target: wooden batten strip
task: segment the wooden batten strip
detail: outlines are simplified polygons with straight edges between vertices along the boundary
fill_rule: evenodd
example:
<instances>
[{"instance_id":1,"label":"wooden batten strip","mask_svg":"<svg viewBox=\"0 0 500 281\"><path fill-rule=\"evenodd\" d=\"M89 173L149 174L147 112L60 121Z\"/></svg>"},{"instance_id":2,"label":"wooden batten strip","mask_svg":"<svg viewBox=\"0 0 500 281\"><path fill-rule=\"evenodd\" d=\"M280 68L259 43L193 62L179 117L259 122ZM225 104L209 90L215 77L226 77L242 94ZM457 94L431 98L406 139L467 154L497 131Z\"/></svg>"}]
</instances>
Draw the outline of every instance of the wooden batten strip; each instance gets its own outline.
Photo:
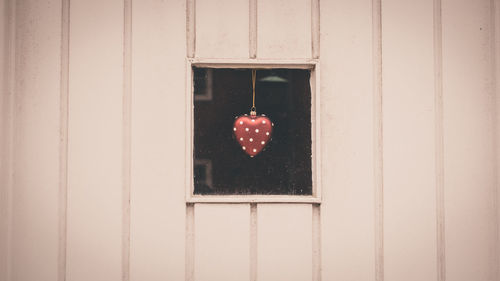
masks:
<instances>
[{"instance_id":1,"label":"wooden batten strip","mask_svg":"<svg viewBox=\"0 0 500 281\"><path fill-rule=\"evenodd\" d=\"M132 43L132 0L124 0L124 19L123 42L123 91L122 132L123 136L122 143L122 153L123 157L122 164L122 281L130 281L130 201L131 179L131 98L131 67L132 59L131 55Z\"/></svg>"},{"instance_id":2,"label":"wooden batten strip","mask_svg":"<svg viewBox=\"0 0 500 281\"><path fill-rule=\"evenodd\" d=\"M251 203L250 206L250 281L257 281L257 269L258 271L257 265L257 261L258 251L257 253L258 245L258 224L257 203Z\"/></svg>"},{"instance_id":3,"label":"wooden batten strip","mask_svg":"<svg viewBox=\"0 0 500 281\"><path fill-rule=\"evenodd\" d=\"M190 203L186 203L186 241L185 245L186 249L185 254L185 281L194 281L195 255L195 217L194 204Z\"/></svg>"},{"instance_id":4,"label":"wooden batten strip","mask_svg":"<svg viewBox=\"0 0 500 281\"><path fill-rule=\"evenodd\" d=\"M322 261L321 260L321 204L313 204L312 207L312 281L321 281L321 266Z\"/></svg>"},{"instance_id":5,"label":"wooden batten strip","mask_svg":"<svg viewBox=\"0 0 500 281\"><path fill-rule=\"evenodd\" d=\"M249 58L254 59L257 57L257 0L249 0Z\"/></svg>"},{"instance_id":6,"label":"wooden batten strip","mask_svg":"<svg viewBox=\"0 0 500 281\"><path fill-rule=\"evenodd\" d=\"M444 196L444 144L443 121L443 108L442 63L442 25L441 0L434 0L433 18L434 22L433 26L434 32L434 75L435 97L435 144L436 148L435 153L436 179L436 227L437 235L436 239L437 247L437 280L442 281L446 280L445 238L445 219Z\"/></svg>"},{"instance_id":7,"label":"wooden batten strip","mask_svg":"<svg viewBox=\"0 0 500 281\"><path fill-rule=\"evenodd\" d=\"M196 9L195 0L186 0L186 35L187 43L186 41L187 47L187 58L191 58L195 57L196 41L196 15L195 11Z\"/></svg>"},{"instance_id":8,"label":"wooden batten strip","mask_svg":"<svg viewBox=\"0 0 500 281\"><path fill-rule=\"evenodd\" d=\"M382 102L382 31L381 8L381 0L372 0L372 44L373 48L372 52L373 58L373 96L374 154L374 163L375 215L374 225L375 231L375 281L384 281L384 250L383 205L383 145Z\"/></svg>"},{"instance_id":9,"label":"wooden batten strip","mask_svg":"<svg viewBox=\"0 0 500 281\"><path fill-rule=\"evenodd\" d=\"M70 17L70 0L62 0L61 21L61 54L60 77L60 115L59 144L59 208L59 214L58 231L59 235L58 246L58 281L62 281L66 280L66 260L67 238L67 199L68 159L68 116L69 84L69 39Z\"/></svg>"},{"instance_id":10,"label":"wooden batten strip","mask_svg":"<svg viewBox=\"0 0 500 281\"><path fill-rule=\"evenodd\" d=\"M318 0L311 0L311 38L312 58L314 59L318 59L320 55L320 1Z\"/></svg>"},{"instance_id":11,"label":"wooden batten strip","mask_svg":"<svg viewBox=\"0 0 500 281\"><path fill-rule=\"evenodd\" d=\"M15 123L16 117L15 110L16 99L15 95L16 81L16 5L16 1L12 0L6 0L6 14L7 20L5 53L4 78L4 85L0 86L5 91L6 103L3 108L7 110L1 113L6 117L4 131L8 137L5 141L5 148L4 160L7 166L4 171L5 179L4 193L5 197L5 205L0 205L0 210L5 212L5 225L6 229L5 236L0 236L6 240L1 242L5 244L5 253L1 253L4 257L6 262L2 268L6 271L0 273L0 278L6 278L6 280L13 280L12 276L13 230L13 202L14 180L14 161L15 139Z\"/></svg>"},{"instance_id":12,"label":"wooden batten strip","mask_svg":"<svg viewBox=\"0 0 500 281\"><path fill-rule=\"evenodd\" d=\"M493 251L494 257L492 258L493 262L492 268L495 269L493 280L500 280L500 197L500 96L498 93L500 79L497 78L500 72L499 58L500 52L500 4L498 0L490 0L490 33L491 65L492 93L495 100L494 102L495 106L493 110L495 116L494 123L496 132L493 146L495 150L496 159L495 164L495 181L496 181L493 198L495 214L493 217L494 222L496 239Z\"/></svg>"}]
</instances>

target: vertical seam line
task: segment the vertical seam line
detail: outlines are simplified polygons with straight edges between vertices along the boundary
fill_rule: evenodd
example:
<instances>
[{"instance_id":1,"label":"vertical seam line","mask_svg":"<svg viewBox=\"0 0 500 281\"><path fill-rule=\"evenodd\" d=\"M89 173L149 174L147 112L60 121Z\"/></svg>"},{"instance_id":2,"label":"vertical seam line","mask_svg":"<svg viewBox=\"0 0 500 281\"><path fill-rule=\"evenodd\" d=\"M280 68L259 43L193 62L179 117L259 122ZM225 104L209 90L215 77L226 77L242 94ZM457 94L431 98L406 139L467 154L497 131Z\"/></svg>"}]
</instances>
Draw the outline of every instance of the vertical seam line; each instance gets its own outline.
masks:
<instances>
[{"instance_id":1,"label":"vertical seam line","mask_svg":"<svg viewBox=\"0 0 500 281\"><path fill-rule=\"evenodd\" d=\"M257 0L249 0L249 58L254 59L256 58L257 54L257 4L258 6Z\"/></svg>"},{"instance_id":2,"label":"vertical seam line","mask_svg":"<svg viewBox=\"0 0 500 281\"><path fill-rule=\"evenodd\" d=\"M322 281L321 270L322 266L321 255L321 245L322 247L321 240L321 204L312 204L312 281Z\"/></svg>"},{"instance_id":3,"label":"vertical seam line","mask_svg":"<svg viewBox=\"0 0 500 281\"><path fill-rule=\"evenodd\" d=\"M15 101L16 81L16 2L12 0L7 1L9 14L8 21L8 77L7 82L9 94L9 108L10 112L9 129L10 134L9 143L9 153L8 157L9 161L7 192L7 225L8 229L6 234L7 250L6 256L7 254L6 276L7 280L12 280L12 270L13 220L13 198L14 186L15 144L16 134L14 126L16 117L15 111L16 99Z\"/></svg>"},{"instance_id":4,"label":"vertical seam line","mask_svg":"<svg viewBox=\"0 0 500 281\"><path fill-rule=\"evenodd\" d=\"M499 112L500 100L497 93L498 87L498 81L497 77L498 73L498 58L497 53L498 28L497 24L498 16L498 0L490 0L490 41L491 63L491 78L493 102L494 106L493 110L494 114L493 121L495 133L493 143L495 157L494 164L494 176L495 174L493 193L493 207L494 213L493 217L494 221L494 238L495 244L492 250L493 258L493 269L494 267L493 278L497 281L500 277L500 227L499 223L500 215L499 202L500 180L499 176L500 158L500 150L497 145L500 139L500 119Z\"/></svg>"},{"instance_id":5,"label":"vertical seam line","mask_svg":"<svg viewBox=\"0 0 500 281\"><path fill-rule=\"evenodd\" d=\"M68 184L67 180L68 170L68 120L69 82L69 48L70 0L62 0L61 10L61 54L60 77L60 109L59 154L59 222L58 259L58 281L62 281L66 280L66 267L67 245L67 194Z\"/></svg>"},{"instance_id":6,"label":"vertical seam line","mask_svg":"<svg viewBox=\"0 0 500 281\"><path fill-rule=\"evenodd\" d=\"M196 6L195 0L186 0L186 34L187 40L186 44L187 52L187 57L192 59L195 55L196 49Z\"/></svg>"},{"instance_id":7,"label":"vertical seam line","mask_svg":"<svg viewBox=\"0 0 500 281\"><path fill-rule=\"evenodd\" d=\"M374 162L375 214L375 281L384 281L384 239L383 216L384 212L383 209L383 141L382 106L383 102L382 85L382 21L381 0L372 0L372 30L373 64L373 75L374 119Z\"/></svg>"},{"instance_id":8,"label":"vertical seam line","mask_svg":"<svg viewBox=\"0 0 500 281\"><path fill-rule=\"evenodd\" d=\"M124 22L123 45L123 121L123 146L122 181L123 179L122 202L122 281L128 281L130 278L130 212L131 174L131 68L132 60L131 56L132 40L132 0L124 0Z\"/></svg>"},{"instance_id":9,"label":"vertical seam line","mask_svg":"<svg viewBox=\"0 0 500 281\"><path fill-rule=\"evenodd\" d=\"M434 0L433 19L434 53L434 63L435 109L435 140L436 152L435 156L436 182L436 223L437 275L437 281L446 281L445 235L445 220L444 197L444 158L443 105L442 65L442 23L441 0Z\"/></svg>"},{"instance_id":10,"label":"vertical seam line","mask_svg":"<svg viewBox=\"0 0 500 281\"><path fill-rule=\"evenodd\" d=\"M195 211L193 203L186 203L186 234L185 257L185 281L195 281L194 277L195 249Z\"/></svg>"},{"instance_id":11,"label":"vertical seam line","mask_svg":"<svg viewBox=\"0 0 500 281\"><path fill-rule=\"evenodd\" d=\"M311 44L312 58L314 59L318 59L320 55L320 1L318 0L311 0Z\"/></svg>"},{"instance_id":12,"label":"vertical seam line","mask_svg":"<svg viewBox=\"0 0 500 281\"><path fill-rule=\"evenodd\" d=\"M258 260L258 222L258 208L256 203L251 203L250 206L250 281L257 281L257 276L258 266L257 268Z\"/></svg>"}]
</instances>

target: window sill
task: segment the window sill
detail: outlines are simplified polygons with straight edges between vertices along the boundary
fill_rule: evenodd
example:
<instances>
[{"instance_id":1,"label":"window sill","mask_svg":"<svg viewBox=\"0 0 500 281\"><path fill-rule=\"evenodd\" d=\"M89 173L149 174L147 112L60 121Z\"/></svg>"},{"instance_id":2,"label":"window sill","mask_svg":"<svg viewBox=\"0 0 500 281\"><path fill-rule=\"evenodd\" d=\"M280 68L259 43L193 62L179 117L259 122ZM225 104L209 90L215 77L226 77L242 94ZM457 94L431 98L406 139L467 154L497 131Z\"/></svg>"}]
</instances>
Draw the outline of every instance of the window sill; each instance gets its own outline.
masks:
<instances>
[{"instance_id":1,"label":"window sill","mask_svg":"<svg viewBox=\"0 0 500 281\"><path fill-rule=\"evenodd\" d=\"M186 203L296 203L317 204L321 203L321 198L316 197L308 195L193 195L186 199Z\"/></svg>"}]
</instances>

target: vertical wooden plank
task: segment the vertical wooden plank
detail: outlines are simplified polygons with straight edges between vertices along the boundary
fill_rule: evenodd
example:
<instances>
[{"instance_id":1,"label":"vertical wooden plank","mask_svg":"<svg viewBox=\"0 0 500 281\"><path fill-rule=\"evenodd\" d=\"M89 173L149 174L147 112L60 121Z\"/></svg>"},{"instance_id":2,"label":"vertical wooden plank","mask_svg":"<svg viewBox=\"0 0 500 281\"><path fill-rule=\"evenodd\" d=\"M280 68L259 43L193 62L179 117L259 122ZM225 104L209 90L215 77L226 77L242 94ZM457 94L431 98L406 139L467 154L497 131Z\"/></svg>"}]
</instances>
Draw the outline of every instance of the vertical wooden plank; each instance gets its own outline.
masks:
<instances>
[{"instance_id":1,"label":"vertical wooden plank","mask_svg":"<svg viewBox=\"0 0 500 281\"><path fill-rule=\"evenodd\" d=\"M195 221L194 204L188 203L186 206L185 242L185 281L194 281L194 277L195 259L194 261L195 255Z\"/></svg>"},{"instance_id":2,"label":"vertical wooden plank","mask_svg":"<svg viewBox=\"0 0 500 281\"><path fill-rule=\"evenodd\" d=\"M322 254L321 247L321 206L318 204L314 204L312 207L312 281L322 281L321 272L321 258Z\"/></svg>"},{"instance_id":3,"label":"vertical wooden plank","mask_svg":"<svg viewBox=\"0 0 500 281\"><path fill-rule=\"evenodd\" d=\"M257 54L257 0L249 0L249 54L249 58L254 59L256 58Z\"/></svg>"},{"instance_id":4,"label":"vertical wooden plank","mask_svg":"<svg viewBox=\"0 0 500 281\"><path fill-rule=\"evenodd\" d=\"M490 21L490 0L474 1L451 1L447 0L442 2L443 46L444 158L445 203L446 225L446 271L447 280L495 280L495 269L497 265L492 262L497 253L495 247L496 240L494 226L495 211L493 197L495 186L494 161L495 154L493 112L494 98L491 77L490 31L492 27Z\"/></svg>"},{"instance_id":5,"label":"vertical wooden plank","mask_svg":"<svg viewBox=\"0 0 500 281\"><path fill-rule=\"evenodd\" d=\"M7 0L2 0L0 3L0 71L0 157L0 281L7 281L7 265L9 257L8 252L8 233L10 229L8 216L10 217L8 199L11 191L10 184L7 179L9 178L8 172L12 163L9 158L8 148L12 133L9 128L9 120L11 115L9 97L7 84L8 56L7 47L9 43L8 28Z\"/></svg>"},{"instance_id":6,"label":"vertical wooden plank","mask_svg":"<svg viewBox=\"0 0 500 281\"><path fill-rule=\"evenodd\" d=\"M382 53L382 0L372 0L372 51L373 87L372 91L373 95L373 136L374 158L374 205L375 258L375 281L383 281L385 272L384 257L384 184L383 173L384 169L383 160L383 111L382 66L383 62Z\"/></svg>"},{"instance_id":7,"label":"vertical wooden plank","mask_svg":"<svg viewBox=\"0 0 500 281\"><path fill-rule=\"evenodd\" d=\"M279 280L287 280L291 281L300 280L311 280L312 276L312 208L310 204L258 204L258 280L264 281Z\"/></svg>"},{"instance_id":8,"label":"vertical wooden plank","mask_svg":"<svg viewBox=\"0 0 500 281\"><path fill-rule=\"evenodd\" d=\"M67 194L68 172L68 113L69 91L69 33L70 25L69 20L70 6L70 0L61 0L61 58L60 81L60 93L59 148L59 224L59 228L58 233L59 237L58 254L58 281L62 281L66 280L66 263L67 229Z\"/></svg>"},{"instance_id":9,"label":"vertical wooden plank","mask_svg":"<svg viewBox=\"0 0 500 281\"><path fill-rule=\"evenodd\" d=\"M435 114L435 160L436 182L436 247L437 261L436 265L437 269L437 280L442 281L446 280L446 253L445 230L445 209L444 204L445 200L444 191L444 146L443 101L443 80L442 75L443 71L442 40L442 0L434 0L433 17L433 21L434 29L433 33L434 39L434 90L435 104L434 108Z\"/></svg>"},{"instance_id":10,"label":"vertical wooden plank","mask_svg":"<svg viewBox=\"0 0 500 281\"><path fill-rule=\"evenodd\" d=\"M433 0L417 1L385 0L383 6L382 15L383 39L382 43L383 57L383 98L384 196L384 238L385 280L437 280L436 259L436 196L434 102Z\"/></svg>"},{"instance_id":11,"label":"vertical wooden plank","mask_svg":"<svg viewBox=\"0 0 500 281\"><path fill-rule=\"evenodd\" d=\"M1 93L0 100L0 172L0 281L11 281L12 216L13 170L13 138L14 132L13 128L14 90L14 45L15 41L14 32L15 4L8 0L2 0L0 3L0 13L1 17L0 26L0 89Z\"/></svg>"},{"instance_id":12,"label":"vertical wooden plank","mask_svg":"<svg viewBox=\"0 0 500 281\"><path fill-rule=\"evenodd\" d=\"M8 32L8 25L7 0L2 0L0 3L0 13L1 17L0 22L0 103L0 186L0 281L7 281L7 265L9 257L8 252L8 233L10 230L8 218L10 216L8 206L8 198L10 195L10 186L8 182L8 170L10 169L11 163L8 157L8 143L11 138L11 132L8 127L8 120L11 114L10 111L8 88L7 87L8 56L7 48L9 40Z\"/></svg>"},{"instance_id":13,"label":"vertical wooden plank","mask_svg":"<svg viewBox=\"0 0 500 281\"><path fill-rule=\"evenodd\" d=\"M322 168L323 202L321 206L322 248L322 280L375 280L374 238L374 168L373 127L372 62L372 7L370 1L358 0L350 1L321 1L321 87L322 155L323 163Z\"/></svg>"},{"instance_id":14,"label":"vertical wooden plank","mask_svg":"<svg viewBox=\"0 0 500 281\"><path fill-rule=\"evenodd\" d=\"M186 0L186 10L185 8L186 14L186 53L188 58L192 58L195 56L196 40L196 29L195 31L196 24L195 19L196 21L196 14L195 16L196 9L195 4L195 0Z\"/></svg>"},{"instance_id":15,"label":"vertical wooden plank","mask_svg":"<svg viewBox=\"0 0 500 281\"><path fill-rule=\"evenodd\" d=\"M200 281L223 280L250 280L250 208L249 204L241 204L235 205L229 204L195 204L195 280Z\"/></svg>"},{"instance_id":16,"label":"vertical wooden plank","mask_svg":"<svg viewBox=\"0 0 500 281\"><path fill-rule=\"evenodd\" d=\"M123 77L123 38L124 8L122 0L99 1L71 1L70 13L71 17L70 26L69 110L68 171L67 277L67 281L88 280L90 273L92 280L118 281L122 279L122 119Z\"/></svg>"},{"instance_id":17,"label":"vertical wooden plank","mask_svg":"<svg viewBox=\"0 0 500 281\"><path fill-rule=\"evenodd\" d=\"M250 281L256 281L258 280L257 276L257 272L258 268L257 269L258 247L258 211L256 203L251 203L250 206Z\"/></svg>"},{"instance_id":18,"label":"vertical wooden plank","mask_svg":"<svg viewBox=\"0 0 500 281\"><path fill-rule=\"evenodd\" d=\"M317 59L319 58L320 54L320 1L318 0L311 0L311 42L312 58Z\"/></svg>"},{"instance_id":19,"label":"vertical wooden plank","mask_svg":"<svg viewBox=\"0 0 500 281\"><path fill-rule=\"evenodd\" d=\"M497 0L491 0L492 5L491 14L491 20L493 28L492 31L492 36L494 40L491 43L494 64L492 69L493 73L494 89L496 104L495 110L496 114L496 141L495 145L496 149L496 193L497 222L496 226L497 228L496 232L497 240L496 248L497 253L496 260L496 278L500 280L500 93L498 92L500 88L500 2Z\"/></svg>"},{"instance_id":20,"label":"vertical wooden plank","mask_svg":"<svg viewBox=\"0 0 500 281\"><path fill-rule=\"evenodd\" d=\"M14 176L12 231L12 280L56 280L58 267L58 216L59 168L59 111L60 79L61 1L18 1L16 9L16 72L15 105L14 168L16 172Z\"/></svg>"},{"instance_id":21,"label":"vertical wooden plank","mask_svg":"<svg viewBox=\"0 0 500 281\"><path fill-rule=\"evenodd\" d=\"M132 93L131 116L132 133L131 150L131 223L130 280L137 281L184 280L185 268L185 223L186 213L184 177L184 128L185 81L186 29L178 27L185 24L186 0L145 0L132 2Z\"/></svg>"},{"instance_id":22,"label":"vertical wooden plank","mask_svg":"<svg viewBox=\"0 0 500 281\"><path fill-rule=\"evenodd\" d=\"M259 1L257 9L258 13L257 22L258 20L258 38L257 42L258 50L257 54L258 58L279 58L283 59L302 58L311 58L311 0L278 0L274 1Z\"/></svg>"},{"instance_id":23,"label":"vertical wooden plank","mask_svg":"<svg viewBox=\"0 0 500 281\"><path fill-rule=\"evenodd\" d=\"M132 0L123 0L124 7L123 12L123 86L122 109L122 198L122 243L121 247L122 251L122 259L121 263L122 269L122 281L130 281L130 242L131 220L131 157L131 124L132 90L131 86L132 80L132 71L131 67L132 61Z\"/></svg>"},{"instance_id":24,"label":"vertical wooden plank","mask_svg":"<svg viewBox=\"0 0 500 281\"><path fill-rule=\"evenodd\" d=\"M248 58L249 50L249 4L248 0L196 0L196 57L209 58Z\"/></svg>"}]
</instances>

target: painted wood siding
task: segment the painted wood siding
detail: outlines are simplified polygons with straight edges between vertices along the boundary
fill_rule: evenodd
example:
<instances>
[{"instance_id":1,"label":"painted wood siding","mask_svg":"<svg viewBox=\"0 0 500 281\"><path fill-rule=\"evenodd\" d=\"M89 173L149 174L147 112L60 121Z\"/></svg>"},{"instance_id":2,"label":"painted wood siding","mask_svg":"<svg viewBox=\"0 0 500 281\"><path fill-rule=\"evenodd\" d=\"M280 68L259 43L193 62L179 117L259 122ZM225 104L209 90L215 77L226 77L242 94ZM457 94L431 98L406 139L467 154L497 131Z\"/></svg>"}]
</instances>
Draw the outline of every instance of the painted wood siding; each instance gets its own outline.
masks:
<instances>
[{"instance_id":1,"label":"painted wood siding","mask_svg":"<svg viewBox=\"0 0 500 281\"><path fill-rule=\"evenodd\" d=\"M500 281L500 98L499 89L500 27L500 2L496 0L371 0L302 0L284 1L234 0L107 0L103 1L61 0L26 1L0 0L1 129L0 196L0 281L155 280L335 280L394 281L401 280ZM311 61L321 68L316 94L322 99L316 112L320 119L321 166L321 205L313 202L263 203L186 203L186 134L186 97L187 77L186 59L248 62Z\"/></svg>"}]
</instances>

